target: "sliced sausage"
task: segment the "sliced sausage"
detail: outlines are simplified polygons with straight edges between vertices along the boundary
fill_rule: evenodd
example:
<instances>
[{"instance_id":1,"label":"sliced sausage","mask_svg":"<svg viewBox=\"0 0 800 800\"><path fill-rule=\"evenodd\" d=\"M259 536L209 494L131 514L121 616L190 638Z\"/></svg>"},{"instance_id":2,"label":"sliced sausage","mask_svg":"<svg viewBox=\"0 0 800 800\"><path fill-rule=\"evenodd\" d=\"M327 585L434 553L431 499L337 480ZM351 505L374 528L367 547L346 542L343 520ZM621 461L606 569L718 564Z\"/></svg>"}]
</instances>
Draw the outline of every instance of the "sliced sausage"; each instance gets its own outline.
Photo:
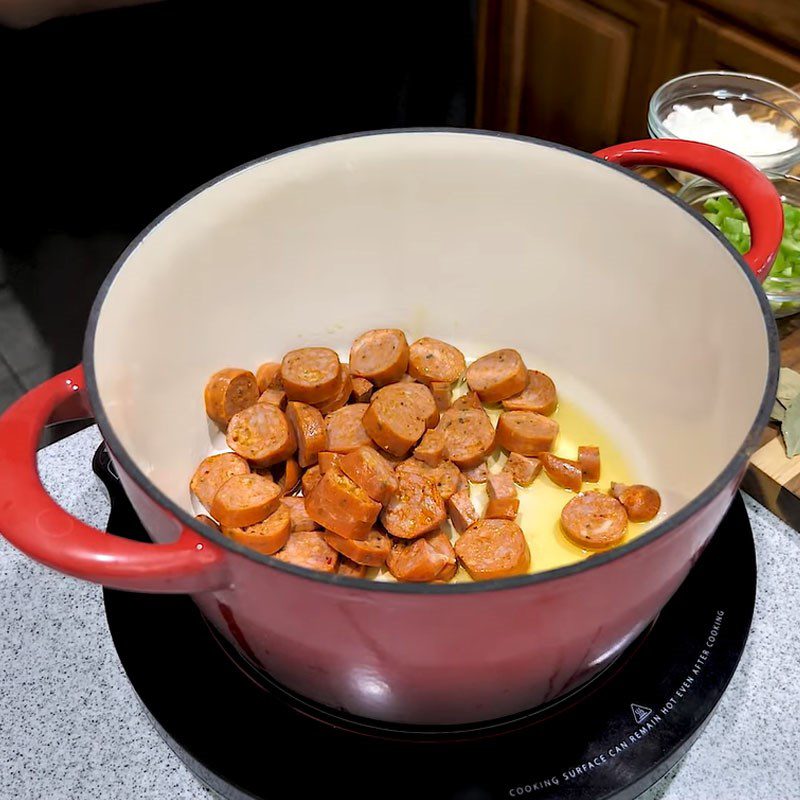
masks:
<instances>
[{"instance_id":1,"label":"sliced sausage","mask_svg":"<svg viewBox=\"0 0 800 800\"><path fill-rule=\"evenodd\" d=\"M281 390L283 389L280 378L281 364L276 362L266 362L258 367L255 374L259 391L262 393L270 389L276 389Z\"/></svg>"},{"instance_id":2,"label":"sliced sausage","mask_svg":"<svg viewBox=\"0 0 800 800\"><path fill-rule=\"evenodd\" d=\"M460 350L449 344L430 337L423 337L412 344L409 349L408 372L412 377L421 382L429 385L433 382L442 382L446 384L451 384L460 379L465 372L466 364L464 356Z\"/></svg>"},{"instance_id":3,"label":"sliced sausage","mask_svg":"<svg viewBox=\"0 0 800 800\"><path fill-rule=\"evenodd\" d=\"M528 370L528 385L519 393L502 401L503 408L510 411L516 410L531 411L549 416L556 410L558 404L556 388L552 380L547 374L534 370Z\"/></svg>"},{"instance_id":4,"label":"sliced sausage","mask_svg":"<svg viewBox=\"0 0 800 800\"><path fill-rule=\"evenodd\" d=\"M367 573L367 567L364 565L356 563L345 557L340 555L338 561L337 574L347 577L354 578L365 578Z\"/></svg>"},{"instance_id":5,"label":"sliced sausage","mask_svg":"<svg viewBox=\"0 0 800 800\"><path fill-rule=\"evenodd\" d=\"M549 478L557 485L575 492L579 492L581 488L583 478L580 467L577 462L570 460L558 457L550 453L540 453L539 458Z\"/></svg>"},{"instance_id":6,"label":"sliced sausage","mask_svg":"<svg viewBox=\"0 0 800 800\"><path fill-rule=\"evenodd\" d=\"M445 441L443 433L437 430L433 429L426 431L421 441L414 450L414 457L419 460L434 467L439 465L444 457Z\"/></svg>"},{"instance_id":7,"label":"sliced sausage","mask_svg":"<svg viewBox=\"0 0 800 800\"><path fill-rule=\"evenodd\" d=\"M333 466L338 465L343 457L342 453L338 453L327 451L319 452L318 461L320 472L323 474Z\"/></svg>"},{"instance_id":8,"label":"sliced sausage","mask_svg":"<svg viewBox=\"0 0 800 800\"><path fill-rule=\"evenodd\" d=\"M510 474L514 483L523 486L527 486L531 485L542 469L541 461L537 458L533 457L527 457L515 452L510 452L502 471Z\"/></svg>"},{"instance_id":9,"label":"sliced sausage","mask_svg":"<svg viewBox=\"0 0 800 800\"><path fill-rule=\"evenodd\" d=\"M326 441L325 450L346 454L363 446L370 446L372 442L364 424L364 418L367 411L370 407L366 404L353 404L345 406L325 417Z\"/></svg>"},{"instance_id":10,"label":"sliced sausage","mask_svg":"<svg viewBox=\"0 0 800 800\"><path fill-rule=\"evenodd\" d=\"M482 462L475 467L464 471L463 474L467 481L473 483L486 483L489 475L488 468L485 462Z\"/></svg>"},{"instance_id":11,"label":"sliced sausage","mask_svg":"<svg viewBox=\"0 0 800 800\"><path fill-rule=\"evenodd\" d=\"M404 333L397 329L377 329L366 332L355 339L351 348L349 362L350 370L353 376L365 378L379 387L397 381L407 371L409 352L408 344Z\"/></svg>"},{"instance_id":12,"label":"sliced sausage","mask_svg":"<svg viewBox=\"0 0 800 800\"><path fill-rule=\"evenodd\" d=\"M340 378L338 387L336 392L330 400L317 404L317 406L322 414L326 415L343 407L348 401L352 392L352 380L349 368L346 364L341 364Z\"/></svg>"},{"instance_id":13,"label":"sliced sausage","mask_svg":"<svg viewBox=\"0 0 800 800\"><path fill-rule=\"evenodd\" d=\"M365 491L370 498L381 504L386 504L397 489L397 480L393 466L381 455L371 447L362 447L340 458L339 467L352 480Z\"/></svg>"},{"instance_id":14,"label":"sliced sausage","mask_svg":"<svg viewBox=\"0 0 800 800\"><path fill-rule=\"evenodd\" d=\"M308 515L322 527L347 538L362 539L366 538L373 526L381 510L381 505L369 497L367 493L337 467L333 467L324 474L305 500Z\"/></svg>"},{"instance_id":15,"label":"sliced sausage","mask_svg":"<svg viewBox=\"0 0 800 800\"><path fill-rule=\"evenodd\" d=\"M304 497L308 497L321 479L322 476L319 465L315 465L304 472L301 483L302 487L302 493Z\"/></svg>"},{"instance_id":16,"label":"sliced sausage","mask_svg":"<svg viewBox=\"0 0 800 800\"><path fill-rule=\"evenodd\" d=\"M229 447L255 466L265 467L286 459L294 453L297 447L295 434L284 413L275 406L257 403L237 413L231 418L226 435L226 441Z\"/></svg>"},{"instance_id":17,"label":"sliced sausage","mask_svg":"<svg viewBox=\"0 0 800 800\"><path fill-rule=\"evenodd\" d=\"M351 378L352 387L351 396L355 403L368 403L372 395L373 389L373 384L365 378L358 377Z\"/></svg>"},{"instance_id":18,"label":"sliced sausage","mask_svg":"<svg viewBox=\"0 0 800 800\"><path fill-rule=\"evenodd\" d=\"M654 489L648 486L639 484L627 486L619 483L612 483L612 495L620 501L626 510L628 518L634 522L645 522L655 518L661 506L661 499L659 493Z\"/></svg>"},{"instance_id":19,"label":"sliced sausage","mask_svg":"<svg viewBox=\"0 0 800 800\"><path fill-rule=\"evenodd\" d=\"M244 527L253 525L265 519L277 509L282 493L280 487L267 477L251 473L246 475L235 475L223 484L215 494L211 504L211 515L217 520L221 527Z\"/></svg>"},{"instance_id":20,"label":"sliced sausage","mask_svg":"<svg viewBox=\"0 0 800 800\"><path fill-rule=\"evenodd\" d=\"M447 508L449 517L455 529L458 533L462 533L471 525L479 519L478 514L473 504L468 490L459 490L452 495L447 501Z\"/></svg>"},{"instance_id":21,"label":"sliced sausage","mask_svg":"<svg viewBox=\"0 0 800 800\"><path fill-rule=\"evenodd\" d=\"M258 403L265 403L276 406L282 410L285 409L287 400L286 393L280 389L265 389L258 398Z\"/></svg>"},{"instance_id":22,"label":"sliced sausage","mask_svg":"<svg viewBox=\"0 0 800 800\"><path fill-rule=\"evenodd\" d=\"M509 499L517 497L517 491L510 473L502 472L501 473L489 474L487 481L487 493L489 500L500 499Z\"/></svg>"},{"instance_id":23,"label":"sliced sausage","mask_svg":"<svg viewBox=\"0 0 800 800\"><path fill-rule=\"evenodd\" d=\"M450 384L435 381L430 384L430 389L437 407L440 413L451 407L452 401L452 392Z\"/></svg>"},{"instance_id":24,"label":"sliced sausage","mask_svg":"<svg viewBox=\"0 0 800 800\"><path fill-rule=\"evenodd\" d=\"M400 464L396 468L396 472L410 470L430 477L436 484L441 497L444 502L457 491L461 482L461 472L452 462L444 460L434 468L426 463L415 458L410 458Z\"/></svg>"},{"instance_id":25,"label":"sliced sausage","mask_svg":"<svg viewBox=\"0 0 800 800\"><path fill-rule=\"evenodd\" d=\"M220 528L216 521L204 514L195 515L195 519L207 526L219 532Z\"/></svg>"},{"instance_id":26,"label":"sliced sausage","mask_svg":"<svg viewBox=\"0 0 800 800\"><path fill-rule=\"evenodd\" d=\"M455 410L461 410L470 408L483 410L483 406L480 399L475 391L470 391L453 400L450 407Z\"/></svg>"},{"instance_id":27,"label":"sliced sausage","mask_svg":"<svg viewBox=\"0 0 800 800\"><path fill-rule=\"evenodd\" d=\"M381 519L386 530L395 537L403 539L413 539L440 527L446 518L444 504L436 484L433 479L412 469L397 469L396 473L398 481L398 490L389 501L382 512Z\"/></svg>"},{"instance_id":28,"label":"sliced sausage","mask_svg":"<svg viewBox=\"0 0 800 800\"><path fill-rule=\"evenodd\" d=\"M576 495L563 508L560 520L563 531L571 541L581 547L602 549L618 544L626 533L628 520L624 506L614 498L596 491Z\"/></svg>"},{"instance_id":29,"label":"sliced sausage","mask_svg":"<svg viewBox=\"0 0 800 800\"><path fill-rule=\"evenodd\" d=\"M535 456L541 452L548 451L552 448L559 431L559 426L556 421L548 417L530 411L508 411L502 413L497 423L497 444L511 452L516 452L526 456Z\"/></svg>"},{"instance_id":30,"label":"sliced sausage","mask_svg":"<svg viewBox=\"0 0 800 800\"><path fill-rule=\"evenodd\" d=\"M429 582L435 580L449 580L455 573L457 566L455 553L448 539L440 530L434 532L410 542L395 542L387 559L387 566L390 572L397 580L405 582Z\"/></svg>"},{"instance_id":31,"label":"sliced sausage","mask_svg":"<svg viewBox=\"0 0 800 800\"><path fill-rule=\"evenodd\" d=\"M442 414L439 429L443 433L445 440L445 456L463 469L471 469L477 466L491 454L495 447L495 430L488 416L483 409L456 409L452 408Z\"/></svg>"},{"instance_id":32,"label":"sliced sausage","mask_svg":"<svg viewBox=\"0 0 800 800\"><path fill-rule=\"evenodd\" d=\"M234 453L221 453L206 458L201 462L190 481L190 490L200 501L206 509L210 509L214 495L227 480L235 475L244 475L250 473L250 468L246 460Z\"/></svg>"},{"instance_id":33,"label":"sliced sausage","mask_svg":"<svg viewBox=\"0 0 800 800\"><path fill-rule=\"evenodd\" d=\"M478 359L469 366L466 372L467 382L471 390L476 391L481 400L486 403L495 403L513 396L523 391L528 383L528 371L519 353L512 349L501 349L488 354Z\"/></svg>"},{"instance_id":34,"label":"sliced sausage","mask_svg":"<svg viewBox=\"0 0 800 800\"><path fill-rule=\"evenodd\" d=\"M284 462L282 472L277 481L282 490L284 495L288 495L296 489L302 478L303 472L295 458L291 457Z\"/></svg>"},{"instance_id":35,"label":"sliced sausage","mask_svg":"<svg viewBox=\"0 0 800 800\"><path fill-rule=\"evenodd\" d=\"M288 510L290 517L291 532L315 530L319 527L308 515L305 505L305 498L297 496L286 496L281 499L280 503Z\"/></svg>"},{"instance_id":36,"label":"sliced sausage","mask_svg":"<svg viewBox=\"0 0 800 800\"><path fill-rule=\"evenodd\" d=\"M259 393L256 379L252 372L238 368L225 368L213 374L205 387L204 396L206 413L221 429L225 430L234 414L258 402Z\"/></svg>"},{"instance_id":37,"label":"sliced sausage","mask_svg":"<svg viewBox=\"0 0 800 800\"><path fill-rule=\"evenodd\" d=\"M519 510L519 500L515 497L498 498L490 499L485 510L485 518L514 520Z\"/></svg>"},{"instance_id":38,"label":"sliced sausage","mask_svg":"<svg viewBox=\"0 0 800 800\"><path fill-rule=\"evenodd\" d=\"M411 382L397 384L397 391L400 395L404 395L406 404L409 404L423 420L427 428L433 428L438 424L440 416L439 411L430 389L423 384Z\"/></svg>"},{"instance_id":39,"label":"sliced sausage","mask_svg":"<svg viewBox=\"0 0 800 800\"><path fill-rule=\"evenodd\" d=\"M527 573L530 563L530 553L527 542L521 529L515 522L503 519L484 519L476 522L461 535L454 546L458 558L473 580L487 580Z\"/></svg>"},{"instance_id":40,"label":"sliced sausage","mask_svg":"<svg viewBox=\"0 0 800 800\"><path fill-rule=\"evenodd\" d=\"M398 457L403 457L419 441L426 429L425 422L415 405L410 402L404 388L411 384L393 384L376 391L363 417L363 425L367 433L380 448Z\"/></svg>"},{"instance_id":41,"label":"sliced sausage","mask_svg":"<svg viewBox=\"0 0 800 800\"><path fill-rule=\"evenodd\" d=\"M469 492L470 488L468 479L463 472L461 472L456 489L456 491L465 491Z\"/></svg>"},{"instance_id":42,"label":"sliced sausage","mask_svg":"<svg viewBox=\"0 0 800 800\"><path fill-rule=\"evenodd\" d=\"M379 567L385 562L391 548L391 541L388 536L378 530L374 529L362 540L349 539L327 530L324 535L325 539L336 551L357 563L373 567Z\"/></svg>"},{"instance_id":43,"label":"sliced sausage","mask_svg":"<svg viewBox=\"0 0 800 800\"><path fill-rule=\"evenodd\" d=\"M291 351L284 356L281 365L280 378L289 399L312 404L323 403L333 398L340 386L341 366L337 355L332 349L321 347L309 347Z\"/></svg>"},{"instance_id":44,"label":"sliced sausage","mask_svg":"<svg viewBox=\"0 0 800 800\"><path fill-rule=\"evenodd\" d=\"M595 483L600 480L601 464L599 447L593 446L579 446L577 461L585 481Z\"/></svg>"},{"instance_id":45,"label":"sliced sausage","mask_svg":"<svg viewBox=\"0 0 800 800\"><path fill-rule=\"evenodd\" d=\"M321 411L310 405L296 401L292 401L287 404L286 416L293 429L297 443L298 454L297 459L300 466L304 468L311 466L317 463L319 453L326 448L326 428Z\"/></svg>"},{"instance_id":46,"label":"sliced sausage","mask_svg":"<svg viewBox=\"0 0 800 800\"><path fill-rule=\"evenodd\" d=\"M291 530L289 510L281 504L272 514L260 522L247 526L240 527L222 526L222 533L237 543L266 555L272 555L282 548L287 542Z\"/></svg>"},{"instance_id":47,"label":"sliced sausage","mask_svg":"<svg viewBox=\"0 0 800 800\"><path fill-rule=\"evenodd\" d=\"M317 531L300 531L291 534L283 548L275 554L275 558L284 562L307 568L313 570L328 573L335 573L339 558L338 553L325 541L321 532Z\"/></svg>"}]
</instances>

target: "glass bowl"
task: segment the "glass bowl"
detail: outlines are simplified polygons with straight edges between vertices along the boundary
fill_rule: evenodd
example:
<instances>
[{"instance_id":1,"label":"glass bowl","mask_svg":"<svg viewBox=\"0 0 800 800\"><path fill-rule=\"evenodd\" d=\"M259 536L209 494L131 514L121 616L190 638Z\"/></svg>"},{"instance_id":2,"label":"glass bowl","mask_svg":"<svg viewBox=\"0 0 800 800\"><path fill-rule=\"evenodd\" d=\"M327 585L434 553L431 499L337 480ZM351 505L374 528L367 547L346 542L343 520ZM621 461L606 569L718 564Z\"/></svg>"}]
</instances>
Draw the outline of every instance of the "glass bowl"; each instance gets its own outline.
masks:
<instances>
[{"instance_id":1,"label":"glass bowl","mask_svg":"<svg viewBox=\"0 0 800 800\"><path fill-rule=\"evenodd\" d=\"M784 205L785 230L781 251L784 263L779 256L763 286L776 319L800 312L800 210L796 215L790 211L788 216ZM723 197L728 199L735 209L739 208L738 203L720 186L703 179L696 179L686 184L676 195L701 215L714 215L714 209L707 207L707 203ZM784 204L790 204L800 209L800 178L790 175L769 172L765 173L777 190ZM750 232L745 223L738 223L734 220L729 220L728 233L741 244L739 225L744 225L744 232ZM785 264L786 255L796 258L798 266L793 270Z\"/></svg>"},{"instance_id":2,"label":"glass bowl","mask_svg":"<svg viewBox=\"0 0 800 800\"><path fill-rule=\"evenodd\" d=\"M800 95L778 83L754 75L722 71L690 73L671 80L661 86L651 97L648 112L648 130L652 138L680 138L666 127L665 120L677 103L695 109L730 103L736 115L747 114L756 121L769 122L783 132L793 135L797 142L795 146L782 152L754 155L743 152L737 152L761 170L783 173L800 161ZM695 178L690 173L676 171L669 171L680 183L684 184ZM709 138L706 143L716 144Z\"/></svg>"}]
</instances>

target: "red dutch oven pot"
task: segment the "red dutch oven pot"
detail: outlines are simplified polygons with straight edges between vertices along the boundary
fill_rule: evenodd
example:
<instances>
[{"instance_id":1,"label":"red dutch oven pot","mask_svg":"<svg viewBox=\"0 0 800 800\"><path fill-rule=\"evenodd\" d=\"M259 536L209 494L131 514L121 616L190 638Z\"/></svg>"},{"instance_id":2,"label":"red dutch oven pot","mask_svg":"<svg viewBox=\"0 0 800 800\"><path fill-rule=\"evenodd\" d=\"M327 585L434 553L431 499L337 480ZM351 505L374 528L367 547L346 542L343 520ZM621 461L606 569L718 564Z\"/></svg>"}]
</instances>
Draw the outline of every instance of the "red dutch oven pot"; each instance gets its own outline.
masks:
<instances>
[{"instance_id":1,"label":"red dutch oven pot","mask_svg":"<svg viewBox=\"0 0 800 800\"><path fill-rule=\"evenodd\" d=\"M530 139L482 132L415 130L356 135L300 146L237 169L186 197L141 234L114 266L95 303L86 337L84 365L53 378L24 396L0 418L0 532L28 556L72 576L127 590L190 593L206 617L251 661L286 686L318 702L365 717L407 723L463 723L494 718L534 707L567 692L604 668L646 627L682 582L730 503L772 405L778 369L775 324L760 286L779 248L783 222L780 202L768 180L744 160L706 145L673 140L639 141L610 148L591 156ZM638 478L661 489L665 515L650 531L623 546L565 568L499 581L445 585L384 584L310 572L245 549L193 520L187 479L219 437L203 414L202 388L208 375L224 365L255 366L303 343L333 346L344 356L354 335L372 327L397 327L454 342L471 358L502 346L518 347L529 364L553 374L560 390L597 418L630 458ZM82 402L93 410L125 489L154 543L138 543L100 532L71 517L48 497L38 479L34 454L42 427L55 415L71 416ZM649 164L698 173L721 183L740 201L752 228L752 249L742 258L700 217L624 168Z\"/></svg>"}]
</instances>

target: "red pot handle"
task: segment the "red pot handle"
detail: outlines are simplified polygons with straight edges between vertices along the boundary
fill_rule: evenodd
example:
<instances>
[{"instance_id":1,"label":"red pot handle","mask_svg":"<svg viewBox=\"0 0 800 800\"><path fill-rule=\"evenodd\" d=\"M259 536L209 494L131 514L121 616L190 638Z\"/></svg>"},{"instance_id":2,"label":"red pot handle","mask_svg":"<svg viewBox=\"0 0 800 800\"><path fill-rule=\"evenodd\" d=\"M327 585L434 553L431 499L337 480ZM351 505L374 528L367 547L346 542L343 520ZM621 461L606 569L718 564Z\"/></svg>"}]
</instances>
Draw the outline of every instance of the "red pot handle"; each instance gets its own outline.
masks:
<instances>
[{"instance_id":1,"label":"red pot handle","mask_svg":"<svg viewBox=\"0 0 800 800\"><path fill-rule=\"evenodd\" d=\"M223 588L229 585L225 563L225 551L188 528L184 528L178 540L170 544L151 544L138 542L107 534L84 524L57 505L46 492L39 479L36 462L36 449L42 430L54 413L66 404L74 409L83 385L83 369L79 366L52 378L24 395L0 417L0 533L17 548L32 558L69 575L115 588L147 592L191 593Z\"/></svg>"},{"instance_id":2,"label":"red pot handle","mask_svg":"<svg viewBox=\"0 0 800 800\"><path fill-rule=\"evenodd\" d=\"M751 233L751 247L744 257L760 282L766 278L778 252L783 234L783 213L780 198L772 183L748 161L730 152L707 144L671 139L634 141L606 148L595 153L598 158L627 167L656 166L687 171L709 179L719 184L736 199L747 218Z\"/></svg>"}]
</instances>

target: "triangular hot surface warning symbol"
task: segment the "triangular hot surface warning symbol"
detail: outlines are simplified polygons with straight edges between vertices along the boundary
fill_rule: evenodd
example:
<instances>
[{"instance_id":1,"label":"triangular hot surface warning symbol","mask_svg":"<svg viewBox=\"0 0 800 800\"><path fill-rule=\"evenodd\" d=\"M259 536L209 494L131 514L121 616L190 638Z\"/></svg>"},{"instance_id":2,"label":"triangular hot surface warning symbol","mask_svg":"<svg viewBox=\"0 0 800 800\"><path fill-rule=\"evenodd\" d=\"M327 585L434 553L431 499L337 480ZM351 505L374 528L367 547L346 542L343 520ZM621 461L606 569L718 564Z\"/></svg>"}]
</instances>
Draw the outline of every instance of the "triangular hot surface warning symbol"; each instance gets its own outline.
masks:
<instances>
[{"instance_id":1,"label":"triangular hot surface warning symbol","mask_svg":"<svg viewBox=\"0 0 800 800\"><path fill-rule=\"evenodd\" d=\"M637 704L631 704L631 709L634 719L637 724L640 724L647 720L653 712L650 708Z\"/></svg>"}]
</instances>

